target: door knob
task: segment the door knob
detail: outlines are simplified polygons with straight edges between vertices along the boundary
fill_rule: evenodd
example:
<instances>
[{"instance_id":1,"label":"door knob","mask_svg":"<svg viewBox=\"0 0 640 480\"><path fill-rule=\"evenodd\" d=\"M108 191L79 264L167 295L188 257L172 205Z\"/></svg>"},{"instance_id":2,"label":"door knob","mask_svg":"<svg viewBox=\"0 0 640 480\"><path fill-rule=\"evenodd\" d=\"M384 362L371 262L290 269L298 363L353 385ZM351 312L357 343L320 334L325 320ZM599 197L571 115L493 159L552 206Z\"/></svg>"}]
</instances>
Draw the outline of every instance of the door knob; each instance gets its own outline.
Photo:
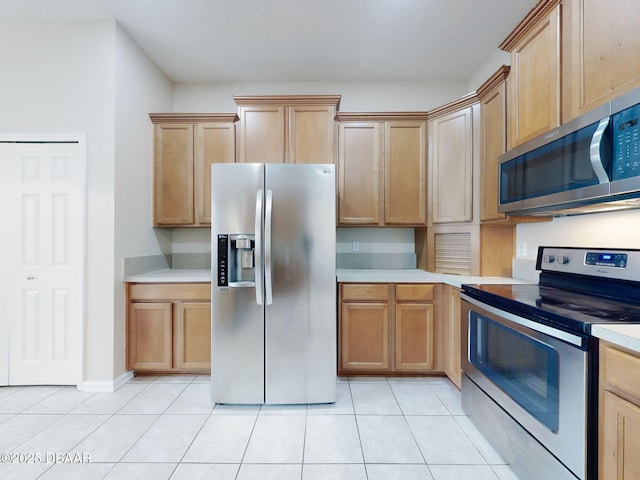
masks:
<instances>
[{"instance_id":1,"label":"door knob","mask_svg":"<svg viewBox=\"0 0 640 480\"><path fill-rule=\"evenodd\" d=\"M25 278L28 280L32 280L37 279L35 278L37 277L33 276L30 275Z\"/></svg>"}]
</instances>

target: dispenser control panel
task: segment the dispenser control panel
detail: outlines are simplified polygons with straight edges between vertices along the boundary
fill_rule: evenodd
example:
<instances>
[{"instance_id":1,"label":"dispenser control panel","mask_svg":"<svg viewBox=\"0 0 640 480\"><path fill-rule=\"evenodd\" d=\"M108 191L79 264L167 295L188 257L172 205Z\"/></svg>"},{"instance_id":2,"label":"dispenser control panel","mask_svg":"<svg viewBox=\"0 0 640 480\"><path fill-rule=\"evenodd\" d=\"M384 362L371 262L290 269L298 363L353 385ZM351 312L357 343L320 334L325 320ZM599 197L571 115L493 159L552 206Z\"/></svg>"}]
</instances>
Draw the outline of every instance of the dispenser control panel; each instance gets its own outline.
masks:
<instances>
[{"instance_id":1,"label":"dispenser control panel","mask_svg":"<svg viewBox=\"0 0 640 480\"><path fill-rule=\"evenodd\" d=\"M218 287L228 287L228 253L229 237L228 235L220 234L217 239L218 245L218 258L217 279L217 283Z\"/></svg>"}]
</instances>

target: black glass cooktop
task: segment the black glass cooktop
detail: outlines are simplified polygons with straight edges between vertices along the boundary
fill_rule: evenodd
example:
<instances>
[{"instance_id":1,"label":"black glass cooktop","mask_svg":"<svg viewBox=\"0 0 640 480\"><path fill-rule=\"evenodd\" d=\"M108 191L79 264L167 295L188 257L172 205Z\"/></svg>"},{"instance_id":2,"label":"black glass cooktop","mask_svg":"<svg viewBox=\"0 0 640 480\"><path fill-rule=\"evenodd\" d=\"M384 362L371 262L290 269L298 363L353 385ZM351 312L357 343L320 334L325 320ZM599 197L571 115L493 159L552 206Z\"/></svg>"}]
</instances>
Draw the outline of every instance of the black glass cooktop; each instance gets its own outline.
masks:
<instances>
[{"instance_id":1,"label":"black glass cooktop","mask_svg":"<svg viewBox=\"0 0 640 480\"><path fill-rule=\"evenodd\" d=\"M595 294L536 284L482 284L478 285L463 285L463 290L467 295L493 307L508 311L514 314L568 331L590 334L592 324L599 324L640 323L640 303L594 295ZM639 295L636 301L640 302L640 291Z\"/></svg>"}]
</instances>

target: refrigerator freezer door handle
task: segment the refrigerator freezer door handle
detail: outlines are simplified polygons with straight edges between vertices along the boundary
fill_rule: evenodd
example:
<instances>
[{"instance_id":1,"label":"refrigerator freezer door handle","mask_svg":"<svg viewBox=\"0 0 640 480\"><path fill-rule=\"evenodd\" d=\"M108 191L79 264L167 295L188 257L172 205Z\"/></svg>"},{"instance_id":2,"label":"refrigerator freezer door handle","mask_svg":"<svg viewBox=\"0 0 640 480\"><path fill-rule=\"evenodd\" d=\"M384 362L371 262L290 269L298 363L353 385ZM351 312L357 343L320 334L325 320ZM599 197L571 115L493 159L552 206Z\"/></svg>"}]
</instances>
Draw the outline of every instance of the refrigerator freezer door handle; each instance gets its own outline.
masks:
<instances>
[{"instance_id":1,"label":"refrigerator freezer door handle","mask_svg":"<svg viewBox=\"0 0 640 480\"><path fill-rule=\"evenodd\" d=\"M265 247L264 251L265 279L265 305L272 305L272 243L271 239L272 223L272 191L267 188L265 199L265 220L264 239Z\"/></svg>"},{"instance_id":2,"label":"refrigerator freezer door handle","mask_svg":"<svg viewBox=\"0 0 640 480\"><path fill-rule=\"evenodd\" d=\"M257 191L256 200L255 227L255 279L256 301L259 306L264 304L263 292L262 249L263 213L263 190L261 189Z\"/></svg>"}]
</instances>

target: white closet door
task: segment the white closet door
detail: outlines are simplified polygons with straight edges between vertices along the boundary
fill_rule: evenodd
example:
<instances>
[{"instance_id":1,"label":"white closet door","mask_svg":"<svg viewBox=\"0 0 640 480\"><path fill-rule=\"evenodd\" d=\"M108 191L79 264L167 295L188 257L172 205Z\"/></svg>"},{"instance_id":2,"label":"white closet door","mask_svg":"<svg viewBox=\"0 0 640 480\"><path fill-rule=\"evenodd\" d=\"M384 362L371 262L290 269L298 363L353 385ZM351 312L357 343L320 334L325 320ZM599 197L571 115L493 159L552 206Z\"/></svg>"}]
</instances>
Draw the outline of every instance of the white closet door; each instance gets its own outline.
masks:
<instances>
[{"instance_id":1,"label":"white closet door","mask_svg":"<svg viewBox=\"0 0 640 480\"><path fill-rule=\"evenodd\" d=\"M8 351L8 385L70 384L80 384L83 337L83 231L84 199L79 150L78 143L1 143L0 147L2 176L8 179L9 227L10 234L7 276L8 311L8 343L2 347Z\"/></svg>"}]
</instances>

